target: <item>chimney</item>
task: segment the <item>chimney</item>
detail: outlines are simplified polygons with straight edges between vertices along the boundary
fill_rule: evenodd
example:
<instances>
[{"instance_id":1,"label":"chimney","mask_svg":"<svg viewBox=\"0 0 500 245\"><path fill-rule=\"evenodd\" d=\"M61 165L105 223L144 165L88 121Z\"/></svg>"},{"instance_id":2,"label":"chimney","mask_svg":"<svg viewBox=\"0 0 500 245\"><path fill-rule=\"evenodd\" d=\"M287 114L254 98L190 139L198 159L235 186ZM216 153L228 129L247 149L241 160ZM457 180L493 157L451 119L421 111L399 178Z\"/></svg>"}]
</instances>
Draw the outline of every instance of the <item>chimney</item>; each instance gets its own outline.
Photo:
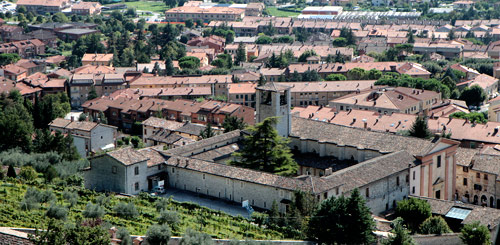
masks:
<instances>
[{"instance_id":1,"label":"chimney","mask_svg":"<svg viewBox=\"0 0 500 245\"><path fill-rule=\"evenodd\" d=\"M362 119L364 125L364 129L368 128L367 127L367 119Z\"/></svg>"},{"instance_id":2,"label":"chimney","mask_svg":"<svg viewBox=\"0 0 500 245\"><path fill-rule=\"evenodd\" d=\"M330 167L326 169L325 170L325 176L328 176L332 174L333 172L332 168Z\"/></svg>"},{"instance_id":3,"label":"chimney","mask_svg":"<svg viewBox=\"0 0 500 245\"><path fill-rule=\"evenodd\" d=\"M71 122L74 122L74 118L75 117L71 116Z\"/></svg>"},{"instance_id":4,"label":"chimney","mask_svg":"<svg viewBox=\"0 0 500 245\"><path fill-rule=\"evenodd\" d=\"M185 161L187 167L189 164L189 159L187 159Z\"/></svg>"}]
</instances>

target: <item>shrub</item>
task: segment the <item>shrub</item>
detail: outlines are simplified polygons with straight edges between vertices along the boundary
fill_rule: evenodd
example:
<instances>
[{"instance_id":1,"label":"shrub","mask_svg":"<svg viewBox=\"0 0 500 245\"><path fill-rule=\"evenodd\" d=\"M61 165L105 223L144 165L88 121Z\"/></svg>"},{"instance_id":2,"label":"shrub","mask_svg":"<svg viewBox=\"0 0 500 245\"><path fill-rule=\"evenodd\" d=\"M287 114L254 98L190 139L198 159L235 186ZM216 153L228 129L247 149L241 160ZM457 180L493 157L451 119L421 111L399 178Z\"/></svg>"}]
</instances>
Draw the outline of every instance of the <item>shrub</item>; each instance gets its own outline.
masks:
<instances>
[{"instance_id":1,"label":"shrub","mask_svg":"<svg viewBox=\"0 0 500 245\"><path fill-rule=\"evenodd\" d=\"M160 212L163 210L166 210L171 200L166 198L162 198L158 199L155 203L155 206L157 211Z\"/></svg>"},{"instance_id":2,"label":"shrub","mask_svg":"<svg viewBox=\"0 0 500 245\"><path fill-rule=\"evenodd\" d=\"M116 234L118 239L122 240L121 241L120 245L131 245L133 244L132 241L129 231L126 228L122 227L120 228L119 228Z\"/></svg>"},{"instance_id":3,"label":"shrub","mask_svg":"<svg viewBox=\"0 0 500 245\"><path fill-rule=\"evenodd\" d=\"M46 215L47 217L56 219L61 220L65 220L67 216L69 210L62 206L54 204L51 204L46 213Z\"/></svg>"},{"instance_id":4,"label":"shrub","mask_svg":"<svg viewBox=\"0 0 500 245\"><path fill-rule=\"evenodd\" d=\"M26 211L28 211L38 209L40 208L40 205L38 201L32 198L25 198L20 202L20 206L21 210Z\"/></svg>"},{"instance_id":5,"label":"shrub","mask_svg":"<svg viewBox=\"0 0 500 245\"><path fill-rule=\"evenodd\" d=\"M36 171L31 167L29 166L25 166L23 167L22 167L19 174L21 178L27 181L32 181L36 179L37 175Z\"/></svg>"},{"instance_id":6,"label":"shrub","mask_svg":"<svg viewBox=\"0 0 500 245\"><path fill-rule=\"evenodd\" d=\"M70 207L72 207L76 205L78 201L79 196L78 193L69 191L64 191L63 193L63 197L70 205Z\"/></svg>"},{"instance_id":7,"label":"shrub","mask_svg":"<svg viewBox=\"0 0 500 245\"><path fill-rule=\"evenodd\" d=\"M482 225L481 226L479 222L474 222L476 223L468 224L464 225L464 226L461 231L460 238L464 244L471 245L484 245L489 244L492 242L490 241L491 237L490 232L486 226Z\"/></svg>"},{"instance_id":8,"label":"shrub","mask_svg":"<svg viewBox=\"0 0 500 245\"><path fill-rule=\"evenodd\" d=\"M57 171L53 166L49 166L44 174L45 180L50 183L54 178L58 177L58 175Z\"/></svg>"},{"instance_id":9,"label":"shrub","mask_svg":"<svg viewBox=\"0 0 500 245\"><path fill-rule=\"evenodd\" d=\"M96 219L101 218L105 215L105 211L104 209L101 205L97 204L93 204L90 202L88 202L88 203L85 208L85 209L82 214L86 218Z\"/></svg>"},{"instance_id":10,"label":"shrub","mask_svg":"<svg viewBox=\"0 0 500 245\"><path fill-rule=\"evenodd\" d=\"M139 214L136 208L135 207L134 203L130 202L128 204L121 202L120 201L114 208L115 213L120 217L125 218L134 218L138 216Z\"/></svg>"},{"instance_id":11,"label":"shrub","mask_svg":"<svg viewBox=\"0 0 500 245\"><path fill-rule=\"evenodd\" d=\"M51 189L49 189L41 192L41 197L39 201L42 203L48 203L56 199L56 195L54 193Z\"/></svg>"},{"instance_id":12,"label":"shrub","mask_svg":"<svg viewBox=\"0 0 500 245\"><path fill-rule=\"evenodd\" d=\"M167 224L172 227L173 227L177 226L180 222L180 219L178 213L175 211L163 210L160 212L160 216L158 218L158 223L161 224Z\"/></svg>"},{"instance_id":13,"label":"shrub","mask_svg":"<svg viewBox=\"0 0 500 245\"><path fill-rule=\"evenodd\" d=\"M111 197L110 199L110 197L103 194L99 195L96 199L96 203L104 207L107 207L109 205Z\"/></svg>"},{"instance_id":14,"label":"shrub","mask_svg":"<svg viewBox=\"0 0 500 245\"><path fill-rule=\"evenodd\" d=\"M440 216L433 216L428 218L421 224L420 229L420 233L425 234L436 234L440 235L444 233L448 233L452 232L445 220Z\"/></svg>"},{"instance_id":15,"label":"shrub","mask_svg":"<svg viewBox=\"0 0 500 245\"><path fill-rule=\"evenodd\" d=\"M207 234L195 231L189 228L188 228L186 232L180 242L180 245L189 245L193 244L208 245L214 244L214 242L211 236Z\"/></svg>"},{"instance_id":16,"label":"shrub","mask_svg":"<svg viewBox=\"0 0 500 245\"><path fill-rule=\"evenodd\" d=\"M165 225L153 225L148 228L146 235L146 239L149 244L162 245L166 245L170 239L171 233L170 227L169 226L164 224Z\"/></svg>"},{"instance_id":17,"label":"shrub","mask_svg":"<svg viewBox=\"0 0 500 245\"><path fill-rule=\"evenodd\" d=\"M24 196L24 199L30 199L35 201L39 203L43 198L43 194L37 189L33 187L29 187L26 192Z\"/></svg>"}]
</instances>

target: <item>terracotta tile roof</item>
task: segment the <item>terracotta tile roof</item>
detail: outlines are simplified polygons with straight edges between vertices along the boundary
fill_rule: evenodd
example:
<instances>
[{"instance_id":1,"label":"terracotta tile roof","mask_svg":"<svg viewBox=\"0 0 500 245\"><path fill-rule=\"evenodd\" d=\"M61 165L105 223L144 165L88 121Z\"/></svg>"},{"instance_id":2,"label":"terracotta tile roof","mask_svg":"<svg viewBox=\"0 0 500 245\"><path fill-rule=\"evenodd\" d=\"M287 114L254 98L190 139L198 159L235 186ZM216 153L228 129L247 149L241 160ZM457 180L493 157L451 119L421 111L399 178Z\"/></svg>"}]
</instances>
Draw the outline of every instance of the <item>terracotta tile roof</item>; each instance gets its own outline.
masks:
<instances>
[{"instance_id":1,"label":"terracotta tile roof","mask_svg":"<svg viewBox=\"0 0 500 245\"><path fill-rule=\"evenodd\" d=\"M207 127L206 126L197 124L190 123L186 123L186 124L179 128L175 130L176 132L185 133L191 135L199 136L202 130L203 130Z\"/></svg>"},{"instance_id":2,"label":"terracotta tile roof","mask_svg":"<svg viewBox=\"0 0 500 245\"><path fill-rule=\"evenodd\" d=\"M44 88L63 88L65 87L66 79L49 79L46 83L41 86Z\"/></svg>"},{"instance_id":3,"label":"terracotta tile roof","mask_svg":"<svg viewBox=\"0 0 500 245\"><path fill-rule=\"evenodd\" d=\"M165 162L165 157L155 149L153 148L144 148L136 151L143 156L148 159L147 162L147 166L149 167L156 166ZM133 161L135 160L130 160Z\"/></svg>"},{"instance_id":4,"label":"terracotta tile roof","mask_svg":"<svg viewBox=\"0 0 500 245\"><path fill-rule=\"evenodd\" d=\"M164 85L172 85L195 84L206 84L227 83L232 83L232 75L213 75L191 76L146 76L142 75L133 81L130 82L130 86Z\"/></svg>"},{"instance_id":5,"label":"terracotta tile roof","mask_svg":"<svg viewBox=\"0 0 500 245\"><path fill-rule=\"evenodd\" d=\"M2 69L6 72L13 73L11 74L19 75L23 73L25 73L28 71L24 68L13 64L9 64L7 65L2 67Z\"/></svg>"},{"instance_id":6,"label":"terracotta tile roof","mask_svg":"<svg viewBox=\"0 0 500 245\"><path fill-rule=\"evenodd\" d=\"M325 122L318 121L296 117L292 117L292 128L291 137L294 137L328 142L332 142L338 145L343 145L357 147L361 147L365 149L369 149L380 152L384 154L399 151L406 151L414 155L420 155L426 153L426 149L434 145L435 143L428 140L384 133L365 130L336 125Z\"/></svg>"},{"instance_id":7,"label":"terracotta tile roof","mask_svg":"<svg viewBox=\"0 0 500 245\"><path fill-rule=\"evenodd\" d=\"M98 2L86 2L82 1L73 5L72 6L72 10L79 9L99 9L101 6L102 5Z\"/></svg>"},{"instance_id":8,"label":"terracotta tile roof","mask_svg":"<svg viewBox=\"0 0 500 245\"><path fill-rule=\"evenodd\" d=\"M178 13L187 14L242 14L246 11L244 9L225 7L215 7L205 8L194 6L180 6L182 7L178 7L170 9L166 11L166 14Z\"/></svg>"},{"instance_id":9,"label":"terracotta tile roof","mask_svg":"<svg viewBox=\"0 0 500 245\"><path fill-rule=\"evenodd\" d=\"M250 83L243 83L229 84L228 86L228 90L229 94L254 94L257 85L256 83L252 83L248 82Z\"/></svg>"},{"instance_id":10,"label":"terracotta tile roof","mask_svg":"<svg viewBox=\"0 0 500 245\"><path fill-rule=\"evenodd\" d=\"M350 92L354 92L358 90L365 90L371 88L377 80L362 80L358 81L354 80L348 81L332 81L310 82L294 82L276 83L281 84L291 86L291 92Z\"/></svg>"},{"instance_id":11,"label":"terracotta tile roof","mask_svg":"<svg viewBox=\"0 0 500 245\"><path fill-rule=\"evenodd\" d=\"M112 61L113 57L113 54L97 54L85 53L82 58L82 62L107 62Z\"/></svg>"},{"instance_id":12,"label":"terracotta tile roof","mask_svg":"<svg viewBox=\"0 0 500 245\"><path fill-rule=\"evenodd\" d=\"M178 129L183 126L183 123L171 120L167 120L162 118L153 117L149 117L148 119L142 122L143 127L144 126L148 126L157 128L166 129L172 131Z\"/></svg>"},{"instance_id":13,"label":"terracotta tile roof","mask_svg":"<svg viewBox=\"0 0 500 245\"><path fill-rule=\"evenodd\" d=\"M452 209L450 208L457 207L463 209L472 210L461 223L464 224L470 224L479 221L481 225L485 225L491 230L496 230L496 228L500 222L500 210L492 208L477 206L479 205L467 204L459 202L449 201L436 199L423 197L411 196L419 199L426 200L430 204L433 214L436 214L444 216Z\"/></svg>"},{"instance_id":14,"label":"terracotta tile roof","mask_svg":"<svg viewBox=\"0 0 500 245\"><path fill-rule=\"evenodd\" d=\"M498 83L498 79L494 77L490 76L486 74L481 74L471 80L457 84L457 86L466 85L468 86L479 85L481 88L486 89L492 86L497 83Z\"/></svg>"},{"instance_id":15,"label":"terracotta tile roof","mask_svg":"<svg viewBox=\"0 0 500 245\"><path fill-rule=\"evenodd\" d=\"M269 82L264 85L260 86L259 85L256 89L260 90L269 91L275 91L275 92L279 91L283 91L287 89L291 89L291 86L287 85L288 84L280 83Z\"/></svg>"},{"instance_id":16,"label":"terracotta tile roof","mask_svg":"<svg viewBox=\"0 0 500 245\"><path fill-rule=\"evenodd\" d=\"M42 6L54 6L61 7L65 5L66 5L67 1L65 0L19 0L15 3L20 6L23 5Z\"/></svg>"},{"instance_id":17,"label":"terracotta tile roof","mask_svg":"<svg viewBox=\"0 0 500 245\"><path fill-rule=\"evenodd\" d=\"M86 65L82 66L73 70L72 72L75 74L93 74L97 73L108 74L116 73L114 68L113 67L103 66Z\"/></svg>"},{"instance_id":18,"label":"terracotta tile roof","mask_svg":"<svg viewBox=\"0 0 500 245\"><path fill-rule=\"evenodd\" d=\"M41 86L45 84L49 79L46 75L40 72L37 72L29 76L24 79L24 82L32 86Z\"/></svg>"},{"instance_id":19,"label":"terracotta tile roof","mask_svg":"<svg viewBox=\"0 0 500 245\"><path fill-rule=\"evenodd\" d=\"M72 121L67 119L61 118L58 118L54 119L51 123L50 122L48 126L50 127L50 126L62 128L66 128L66 126L68 126L71 122Z\"/></svg>"},{"instance_id":20,"label":"terracotta tile roof","mask_svg":"<svg viewBox=\"0 0 500 245\"><path fill-rule=\"evenodd\" d=\"M114 151L108 152L105 154L113 158L119 162L125 165L130 165L144 161L148 161L149 160L148 156L146 156L131 147L125 147L127 148L122 148Z\"/></svg>"}]
</instances>

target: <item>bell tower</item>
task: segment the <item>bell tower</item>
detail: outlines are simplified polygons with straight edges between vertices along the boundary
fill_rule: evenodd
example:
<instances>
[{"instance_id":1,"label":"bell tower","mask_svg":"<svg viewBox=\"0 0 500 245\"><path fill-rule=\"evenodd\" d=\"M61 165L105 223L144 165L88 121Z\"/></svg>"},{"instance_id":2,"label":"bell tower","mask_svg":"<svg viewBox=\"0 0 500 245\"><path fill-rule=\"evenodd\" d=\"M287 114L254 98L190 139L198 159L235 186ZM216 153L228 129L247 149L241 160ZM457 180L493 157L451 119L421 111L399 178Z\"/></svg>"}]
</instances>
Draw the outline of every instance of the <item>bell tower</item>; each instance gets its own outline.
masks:
<instances>
[{"instance_id":1,"label":"bell tower","mask_svg":"<svg viewBox=\"0 0 500 245\"><path fill-rule=\"evenodd\" d=\"M281 84L276 84L273 82L268 82L267 84L260 86L256 88L256 122L259 123L269 117L277 117L279 120L275 127L279 135L283 137L287 137L291 132L291 92L290 94L291 87Z\"/></svg>"}]
</instances>

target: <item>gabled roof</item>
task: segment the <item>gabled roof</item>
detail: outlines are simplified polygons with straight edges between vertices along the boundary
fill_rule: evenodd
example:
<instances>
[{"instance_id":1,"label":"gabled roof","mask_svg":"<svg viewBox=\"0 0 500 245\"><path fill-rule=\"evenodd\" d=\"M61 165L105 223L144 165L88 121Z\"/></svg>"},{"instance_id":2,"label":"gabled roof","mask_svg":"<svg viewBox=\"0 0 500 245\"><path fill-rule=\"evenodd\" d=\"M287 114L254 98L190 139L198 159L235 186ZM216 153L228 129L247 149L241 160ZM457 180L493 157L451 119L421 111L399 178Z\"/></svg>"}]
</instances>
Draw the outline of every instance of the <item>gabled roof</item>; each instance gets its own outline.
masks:
<instances>
[{"instance_id":1,"label":"gabled roof","mask_svg":"<svg viewBox=\"0 0 500 245\"><path fill-rule=\"evenodd\" d=\"M114 151L108 152L105 154L113 158L124 165L128 166L129 165L133 165L133 164L149 160L149 158L138 151L137 151L131 147L125 147L127 148L122 148Z\"/></svg>"}]
</instances>

